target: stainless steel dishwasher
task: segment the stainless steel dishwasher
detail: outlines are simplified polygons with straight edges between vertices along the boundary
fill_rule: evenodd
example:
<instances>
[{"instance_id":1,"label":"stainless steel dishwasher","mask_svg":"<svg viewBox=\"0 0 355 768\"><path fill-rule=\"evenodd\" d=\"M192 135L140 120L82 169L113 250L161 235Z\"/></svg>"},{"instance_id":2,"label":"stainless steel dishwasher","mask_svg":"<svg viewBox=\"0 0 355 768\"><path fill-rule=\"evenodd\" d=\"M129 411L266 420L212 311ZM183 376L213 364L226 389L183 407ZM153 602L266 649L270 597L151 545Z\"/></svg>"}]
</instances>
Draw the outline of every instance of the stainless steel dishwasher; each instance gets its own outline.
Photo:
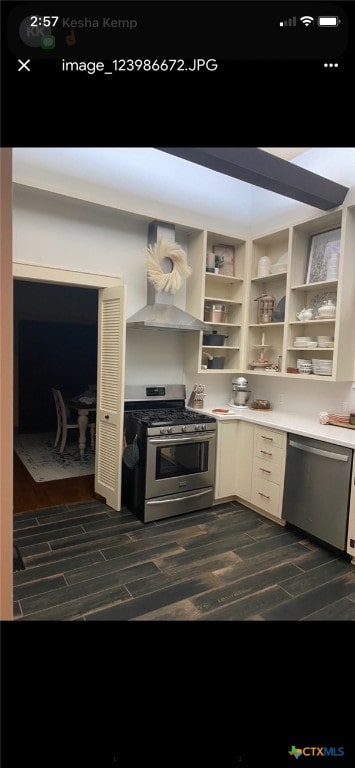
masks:
<instances>
[{"instance_id":1,"label":"stainless steel dishwasher","mask_svg":"<svg viewBox=\"0 0 355 768\"><path fill-rule=\"evenodd\" d=\"M345 552L346 545L353 452L350 448L294 434L288 434L283 503L282 517L288 522L323 541Z\"/></svg>"}]
</instances>

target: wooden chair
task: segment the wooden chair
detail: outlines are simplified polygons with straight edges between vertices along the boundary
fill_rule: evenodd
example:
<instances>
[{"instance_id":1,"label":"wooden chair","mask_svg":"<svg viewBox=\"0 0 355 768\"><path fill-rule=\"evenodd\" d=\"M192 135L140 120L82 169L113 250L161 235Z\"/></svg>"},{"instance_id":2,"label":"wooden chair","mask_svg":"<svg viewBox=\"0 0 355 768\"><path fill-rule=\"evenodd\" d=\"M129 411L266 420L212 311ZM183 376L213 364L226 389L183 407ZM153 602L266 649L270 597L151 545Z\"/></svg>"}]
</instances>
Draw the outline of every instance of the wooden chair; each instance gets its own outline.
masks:
<instances>
[{"instance_id":1,"label":"wooden chair","mask_svg":"<svg viewBox=\"0 0 355 768\"><path fill-rule=\"evenodd\" d=\"M70 409L67 409L60 390L52 387L52 391L56 408L57 418L57 431L54 446L57 446L61 437L60 450L61 454L64 450L67 439L67 432L71 429L79 429L78 421L70 416ZM90 429L91 439L91 446L94 450L95 442L95 423L89 423L88 425Z\"/></svg>"}]
</instances>

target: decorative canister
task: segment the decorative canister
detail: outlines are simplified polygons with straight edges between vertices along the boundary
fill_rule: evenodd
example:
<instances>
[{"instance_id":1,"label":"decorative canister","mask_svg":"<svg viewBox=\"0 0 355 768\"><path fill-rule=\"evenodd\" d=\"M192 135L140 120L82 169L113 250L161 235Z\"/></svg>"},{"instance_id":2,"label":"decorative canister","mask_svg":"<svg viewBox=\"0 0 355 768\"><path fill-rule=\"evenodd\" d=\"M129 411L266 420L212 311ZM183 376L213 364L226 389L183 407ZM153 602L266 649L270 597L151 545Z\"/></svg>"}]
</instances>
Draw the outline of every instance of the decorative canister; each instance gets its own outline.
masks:
<instances>
[{"instance_id":1,"label":"decorative canister","mask_svg":"<svg viewBox=\"0 0 355 768\"><path fill-rule=\"evenodd\" d=\"M214 272L215 270L215 256L214 252L207 252L206 257L206 271L210 272Z\"/></svg>"},{"instance_id":2,"label":"decorative canister","mask_svg":"<svg viewBox=\"0 0 355 768\"><path fill-rule=\"evenodd\" d=\"M271 260L268 256L264 256L259 259L258 264L258 269L257 276L260 277L264 277L269 275L270 273Z\"/></svg>"},{"instance_id":3,"label":"decorative canister","mask_svg":"<svg viewBox=\"0 0 355 768\"><path fill-rule=\"evenodd\" d=\"M336 305L330 300L326 301L322 301L324 302L318 308L318 314L320 318L334 318L336 314Z\"/></svg>"},{"instance_id":4,"label":"decorative canister","mask_svg":"<svg viewBox=\"0 0 355 768\"><path fill-rule=\"evenodd\" d=\"M221 323L227 323L227 316L228 306L224 304L213 304L211 305L205 305L204 318L206 322Z\"/></svg>"}]
</instances>

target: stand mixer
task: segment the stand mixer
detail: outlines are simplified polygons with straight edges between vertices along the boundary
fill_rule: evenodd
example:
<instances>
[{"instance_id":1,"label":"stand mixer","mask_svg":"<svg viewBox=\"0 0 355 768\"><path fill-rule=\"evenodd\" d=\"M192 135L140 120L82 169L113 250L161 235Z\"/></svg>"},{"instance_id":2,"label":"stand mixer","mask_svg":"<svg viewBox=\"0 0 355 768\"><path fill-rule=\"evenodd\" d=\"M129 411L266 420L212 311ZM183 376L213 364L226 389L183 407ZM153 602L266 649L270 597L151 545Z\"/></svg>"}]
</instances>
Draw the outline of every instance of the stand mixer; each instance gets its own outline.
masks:
<instances>
[{"instance_id":1,"label":"stand mixer","mask_svg":"<svg viewBox=\"0 0 355 768\"><path fill-rule=\"evenodd\" d=\"M232 380L232 396L231 400L229 404L234 407L242 408L246 408L250 398L251 392L248 388L248 380L243 377L239 377Z\"/></svg>"}]
</instances>

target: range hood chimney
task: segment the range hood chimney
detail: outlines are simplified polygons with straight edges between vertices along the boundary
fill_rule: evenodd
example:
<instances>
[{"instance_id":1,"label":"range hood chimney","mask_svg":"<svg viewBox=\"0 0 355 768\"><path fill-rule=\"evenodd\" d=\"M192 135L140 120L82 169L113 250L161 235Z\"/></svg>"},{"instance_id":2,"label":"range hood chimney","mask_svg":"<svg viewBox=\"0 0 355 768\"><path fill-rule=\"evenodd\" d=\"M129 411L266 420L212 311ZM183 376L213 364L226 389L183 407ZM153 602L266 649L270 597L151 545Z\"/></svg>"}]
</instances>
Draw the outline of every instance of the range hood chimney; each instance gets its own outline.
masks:
<instances>
[{"instance_id":1,"label":"range hood chimney","mask_svg":"<svg viewBox=\"0 0 355 768\"><path fill-rule=\"evenodd\" d=\"M144 307L129 318L126 323L126 328L187 331L197 331L210 332L210 327L186 312L175 306L173 302L173 295L164 291L156 291L147 277L147 303ZM174 225L156 221L149 223L148 234L148 246L153 246L160 240L168 240L175 243L175 229ZM167 264L164 265L164 259L161 263L162 269L168 273L171 269L171 263L169 259L166 259Z\"/></svg>"}]
</instances>

